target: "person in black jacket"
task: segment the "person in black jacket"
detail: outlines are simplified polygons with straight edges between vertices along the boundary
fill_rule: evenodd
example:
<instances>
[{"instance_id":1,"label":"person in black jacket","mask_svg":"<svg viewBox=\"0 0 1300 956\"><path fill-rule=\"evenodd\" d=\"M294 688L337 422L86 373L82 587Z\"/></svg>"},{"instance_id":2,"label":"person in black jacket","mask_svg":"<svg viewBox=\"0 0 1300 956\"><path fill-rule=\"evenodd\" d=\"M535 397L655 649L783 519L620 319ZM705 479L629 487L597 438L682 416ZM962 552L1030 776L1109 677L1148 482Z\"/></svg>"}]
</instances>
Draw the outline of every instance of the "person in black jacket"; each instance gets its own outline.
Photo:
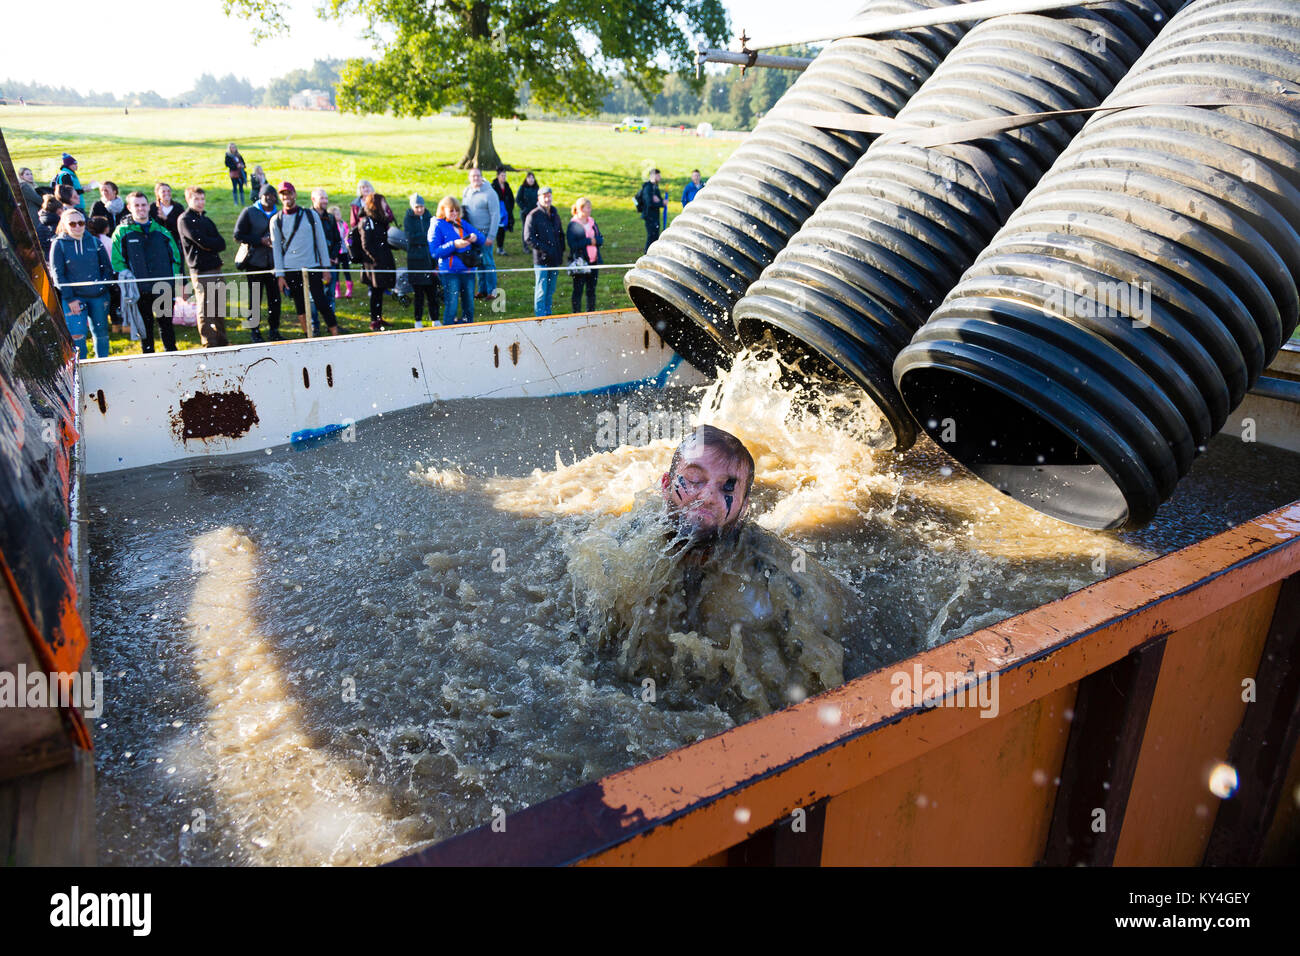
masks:
<instances>
[{"instance_id":1,"label":"person in black jacket","mask_svg":"<svg viewBox=\"0 0 1300 956\"><path fill-rule=\"evenodd\" d=\"M251 288L260 290L260 295L253 299L249 317L245 325L253 342L263 341L259 328L260 320L260 305L257 298L265 298L267 306L268 341L280 341L281 294L273 271L274 266L270 230L271 217L276 213L278 196L274 187L268 183L262 187L257 201L240 212L235 225L233 237L237 243L248 245L249 251L246 259L240 264L240 268L252 273L249 278Z\"/></svg>"},{"instance_id":2,"label":"person in black jacket","mask_svg":"<svg viewBox=\"0 0 1300 956\"><path fill-rule=\"evenodd\" d=\"M108 235L112 235L119 223L130 216L125 206L124 200L120 197L118 186L112 181L106 181L100 184L100 198L94 202L91 212L91 217L102 216L108 220L109 224Z\"/></svg>"},{"instance_id":3,"label":"person in black jacket","mask_svg":"<svg viewBox=\"0 0 1300 956\"><path fill-rule=\"evenodd\" d=\"M179 248L180 244L180 234L177 223L183 210L180 204L172 201L172 191L169 184L162 182L157 182L155 189L155 201L149 205L149 216L167 228Z\"/></svg>"},{"instance_id":4,"label":"person in black jacket","mask_svg":"<svg viewBox=\"0 0 1300 956\"><path fill-rule=\"evenodd\" d=\"M542 186L538 194L538 205L529 213L524 225L524 244L533 251L535 278L534 305L536 317L551 316L552 303L558 276L558 268L562 263L565 246L565 229L553 205L551 186Z\"/></svg>"},{"instance_id":5,"label":"person in black jacket","mask_svg":"<svg viewBox=\"0 0 1300 956\"><path fill-rule=\"evenodd\" d=\"M228 147L228 151L224 156L224 163L231 181L232 193L232 198L237 208L242 207L244 203L245 195L244 189L247 181L246 164L235 143L231 142Z\"/></svg>"},{"instance_id":6,"label":"person in black jacket","mask_svg":"<svg viewBox=\"0 0 1300 956\"><path fill-rule=\"evenodd\" d=\"M649 246L658 239L661 231L661 218L666 207L665 199L659 188L660 172L657 168L650 170L647 181L643 183L636 197L636 208L645 225L646 233L645 249L648 251Z\"/></svg>"},{"instance_id":7,"label":"person in black jacket","mask_svg":"<svg viewBox=\"0 0 1300 956\"><path fill-rule=\"evenodd\" d=\"M431 326L441 325L438 298L440 282L433 271L434 265L427 238L432 224L432 215L426 208L423 197L417 193L410 197L410 209L405 213L404 230L407 240L407 270L414 294L414 328L422 328L423 308L427 304Z\"/></svg>"},{"instance_id":8,"label":"person in black jacket","mask_svg":"<svg viewBox=\"0 0 1300 956\"><path fill-rule=\"evenodd\" d=\"M383 322L382 305L384 291L396 288L396 264L388 238L388 229L392 222L386 200L382 194L371 193L364 198L361 217L353 231L350 245L355 256L359 253L359 261L363 263L362 280L369 288L369 305L370 327L372 331L386 331L388 326Z\"/></svg>"},{"instance_id":9,"label":"person in black jacket","mask_svg":"<svg viewBox=\"0 0 1300 956\"><path fill-rule=\"evenodd\" d=\"M527 216L537 206L539 186L533 171L529 170L525 174L523 181L516 194L519 221L526 222ZM524 252L530 251L525 241L524 246Z\"/></svg>"},{"instance_id":10,"label":"person in black jacket","mask_svg":"<svg viewBox=\"0 0 1300 956\"><path fill-rule=\"evenodd\" d=\"M496 245L499 253L506 254L505 243L505 235L507 231L514 231L516 201L512 188L508 182L507 171L502 167L497 167L496 177L492 184L492 188L504 206L504 210L496 236Z\"/></svg>"},{"instance_id":11,"label":"person in black jacket","mask_svg":"<svg viewBox=\"0 0 1300 956\"><path fill-rule=\"evenodd\" d=\"M181 245L182 253L191 273L199 319L199 334L203 347L222 347L228 345L225 320L225 300L219 275L222 267L220 252L225 249L225 241L212 220L205 215L206 193L201 187L186 187L187 210L178 218L178 229L182 238Z\"/></svg>"},{"instance_id":12,"label":"person in black jacket","mask_svg":"<svg viewBox=\"0 0 1300 956\"><path fill-rule=\"evenodd\" d=\"M48 261L51 244L60 221L63 205L56 195L51 194L44 197L40 211L35 222L38 238L41 245L43 261Z\"/></svg>"}]
</instances>

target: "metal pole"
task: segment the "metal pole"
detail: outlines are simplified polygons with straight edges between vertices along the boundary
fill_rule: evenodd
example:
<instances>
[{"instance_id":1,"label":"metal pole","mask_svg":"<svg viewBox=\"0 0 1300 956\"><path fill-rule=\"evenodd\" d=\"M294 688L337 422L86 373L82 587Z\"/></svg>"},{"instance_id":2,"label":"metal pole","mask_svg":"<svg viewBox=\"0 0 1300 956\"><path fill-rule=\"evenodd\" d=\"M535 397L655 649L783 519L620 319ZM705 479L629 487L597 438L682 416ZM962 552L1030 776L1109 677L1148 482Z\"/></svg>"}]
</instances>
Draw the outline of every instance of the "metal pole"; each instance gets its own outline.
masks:
<instances>
[{"instance_id":1,"label":"metal pole","mask_svg":"<svg viewBox=\"0 0 1300 956\"><path fill-rule=\"evenodd\" d=\"M871 36L882 33L927 26L986 19L1009 14L1043 12L1071 6L1100 2L1100 0L973 0L967 4L959 2L940 7L894 15L851 20L838 30L824 31L762 43L745 45L747 51L756 51L781 46L827 42L848 37Z\"/></svg>"},{"instance_id":2,"label":"metal pole","mask_svg":"<svg viewBox=\"0 0 1300 956\"><path fill-rule=\"evenodd\" d=\"M762 54L753 51L745 52L738 52L706 47L701 41L697 53L697 78L703 64L711 62L742 66L742 70L753 66L802 71L812 62L812 58Z\"/></svg>"}]
</instances>

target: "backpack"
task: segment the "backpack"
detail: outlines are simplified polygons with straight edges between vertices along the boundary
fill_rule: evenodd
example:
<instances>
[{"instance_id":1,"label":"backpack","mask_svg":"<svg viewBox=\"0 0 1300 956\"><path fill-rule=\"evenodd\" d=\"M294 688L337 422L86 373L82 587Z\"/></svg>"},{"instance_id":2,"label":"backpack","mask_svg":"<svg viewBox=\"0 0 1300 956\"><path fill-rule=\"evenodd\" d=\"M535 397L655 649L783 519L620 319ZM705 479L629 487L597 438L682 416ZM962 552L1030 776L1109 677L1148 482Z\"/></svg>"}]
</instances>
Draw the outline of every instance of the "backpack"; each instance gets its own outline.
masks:
<instances>
[{"instance_id":1,"label":"backpack","mask_svg":"<svg viewBox=\"0 0 1300 956\"><path fill-rule=\"evenodd\" d=\"M635 208L638 213L645 213L645 206L644 189L643 189L637 193L635 197Z\"/></svg>"}]
</instances>

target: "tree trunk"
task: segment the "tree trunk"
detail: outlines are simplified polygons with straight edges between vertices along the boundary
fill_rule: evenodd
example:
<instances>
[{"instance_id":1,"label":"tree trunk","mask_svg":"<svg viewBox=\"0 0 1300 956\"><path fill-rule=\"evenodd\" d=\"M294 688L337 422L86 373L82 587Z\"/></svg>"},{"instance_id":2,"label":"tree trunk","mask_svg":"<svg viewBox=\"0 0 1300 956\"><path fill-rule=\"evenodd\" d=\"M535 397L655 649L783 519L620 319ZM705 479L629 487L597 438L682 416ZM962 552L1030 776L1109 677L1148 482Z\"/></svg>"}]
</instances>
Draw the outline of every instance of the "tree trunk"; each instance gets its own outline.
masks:
<instances>
[{"instance_id":1,"label":"tree trunk","mask_svg":"<svg viewBox=\"0 0 1300 956\"><path fill-rule=\"evenodd\" d=\"M471 114L473 124L471 136L466 152L457 165L461 169L468 169L476 167L484 171L484 179L491 180L499 166L508 169L514 169L502 162L493 143L491 123L492 119L490 112L477 110Z\"/></svg>"}]
</instances>

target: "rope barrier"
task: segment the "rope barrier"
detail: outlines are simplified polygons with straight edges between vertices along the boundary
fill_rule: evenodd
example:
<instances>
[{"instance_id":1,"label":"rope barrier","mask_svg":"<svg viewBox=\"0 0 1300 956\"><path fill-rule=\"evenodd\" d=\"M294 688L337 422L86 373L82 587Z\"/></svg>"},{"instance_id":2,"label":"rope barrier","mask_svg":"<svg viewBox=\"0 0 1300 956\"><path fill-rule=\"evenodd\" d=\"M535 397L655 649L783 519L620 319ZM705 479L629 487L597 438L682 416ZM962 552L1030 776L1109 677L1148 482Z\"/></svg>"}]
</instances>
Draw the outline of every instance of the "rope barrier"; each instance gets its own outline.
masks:
<instances>
[{"instance_id":1,"label":"rope barrier","mask_svg":"<svg viewBox=\"0 0 1300 956\"><path fill-rule=\"evenodd\" d=\"M69 282L58 286L59 290L92 285L123 285L130 280L139 283L189 281L193 276L190 272L168 276L135 278L134 280L110 279L98 281ZM460 275L474 275L490 273L534 273L538 269L545 271L568 271L568 264L550 267L527 267L467 270L451 274ZM345 271L334 267L314 267L304 270L291 270L295 272L303 271L340 273L356 268L375 274L410 274L410 269L379 270L366 268L354 262ZM273 269L200 274L202 279L250 277L275 274ZM590 270L619 269L631 269L636 263L588 265ZM414 272L440 276L447 273L431 269L418 269Z\"/></svg>"}]
</instances>

